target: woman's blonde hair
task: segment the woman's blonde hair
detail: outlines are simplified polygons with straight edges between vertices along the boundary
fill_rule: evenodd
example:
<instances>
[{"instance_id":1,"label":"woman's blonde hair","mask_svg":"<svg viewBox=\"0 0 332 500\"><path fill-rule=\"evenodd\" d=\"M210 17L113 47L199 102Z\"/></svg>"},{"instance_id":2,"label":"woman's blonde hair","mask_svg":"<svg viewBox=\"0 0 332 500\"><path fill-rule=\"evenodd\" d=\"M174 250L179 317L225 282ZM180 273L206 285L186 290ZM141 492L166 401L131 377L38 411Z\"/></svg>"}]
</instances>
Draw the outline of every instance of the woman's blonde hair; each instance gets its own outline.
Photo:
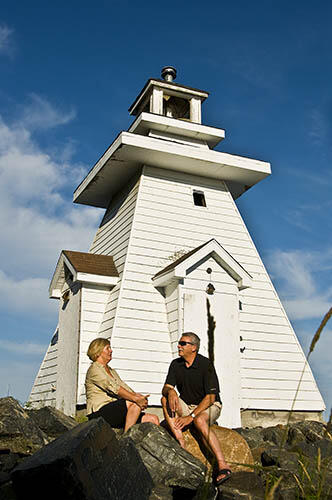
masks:
<instances>
[{"instance_id":1,"label":"woman's blonde hair","mask_svg":"<svg viewBox=\"0 0 332 500\"><path fill-rule=\"evenodd\" d=\"M105 347L105 346L110 345L110 341L108 339L104 338L95 338L90 344L87 352L87 356L93 361L97 361L96 360L99 356Z\"/></svg>"}]
</instances>

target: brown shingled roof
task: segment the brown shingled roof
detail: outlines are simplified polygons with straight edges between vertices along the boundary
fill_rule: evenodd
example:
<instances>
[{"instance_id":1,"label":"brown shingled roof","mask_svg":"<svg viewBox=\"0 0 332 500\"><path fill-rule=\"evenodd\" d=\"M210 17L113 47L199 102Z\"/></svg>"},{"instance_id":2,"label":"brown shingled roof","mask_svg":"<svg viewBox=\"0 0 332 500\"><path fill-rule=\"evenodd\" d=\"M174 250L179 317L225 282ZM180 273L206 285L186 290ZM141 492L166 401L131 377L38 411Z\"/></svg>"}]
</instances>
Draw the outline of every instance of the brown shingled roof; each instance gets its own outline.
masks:
<instances>
[{"instance_id":1,"label":"brown shingled roof","mask_svg":"<svg viewBox=\"0 0 332 500\"><path fill-rule=\"evenodd\" d=\"M119 275L113 260L112 256L73 251L63 250L63 254L65 255L77 272L81 272L91 274L106 276L111 276L118 277Z\"/></svg>"}]
</instances>

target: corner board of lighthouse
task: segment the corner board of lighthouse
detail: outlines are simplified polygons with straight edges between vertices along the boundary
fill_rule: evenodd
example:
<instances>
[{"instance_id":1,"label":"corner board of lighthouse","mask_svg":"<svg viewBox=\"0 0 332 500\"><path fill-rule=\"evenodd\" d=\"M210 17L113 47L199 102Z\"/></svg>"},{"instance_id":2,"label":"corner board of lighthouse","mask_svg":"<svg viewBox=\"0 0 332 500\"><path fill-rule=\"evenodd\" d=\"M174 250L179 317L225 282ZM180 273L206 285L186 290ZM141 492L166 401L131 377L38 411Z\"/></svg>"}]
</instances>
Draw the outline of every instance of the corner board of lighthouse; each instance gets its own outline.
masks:
<instances>
[{"instance_id":1,"label":"corner board of lighthouse","mask_svg":"<svg viewBox=\"0 0 332 500\"><path fill-rule=\"evenodd\" d=\"M201 354L213 357L220 383L223 409L219 424L228 427L267 425L284 422L290 409L294 410L294 418L319 420L325 406L298 340L234 201L271 173L270 163L213 150L225 137L224 130L202 124L202 105L208 97L207 92L174 82L176 71L172 66L162 69L162 79L149 79L128 111L135 118L128 130L120 133L74 192L74 202L106 209L88 253L62 250L50 286L50 297L59 299L59 322L37 376L30 397L32 406L52 405L70 415L85 405L84 379L90 362L86 354L89 343L98 336L111 339L113 351L112 365L124 380L138 392L150 394L150 404L159 408L162 388L170 362L177 356L177 341L184 331L193 331L201 337Z\"/></svg>"}]
</instances>

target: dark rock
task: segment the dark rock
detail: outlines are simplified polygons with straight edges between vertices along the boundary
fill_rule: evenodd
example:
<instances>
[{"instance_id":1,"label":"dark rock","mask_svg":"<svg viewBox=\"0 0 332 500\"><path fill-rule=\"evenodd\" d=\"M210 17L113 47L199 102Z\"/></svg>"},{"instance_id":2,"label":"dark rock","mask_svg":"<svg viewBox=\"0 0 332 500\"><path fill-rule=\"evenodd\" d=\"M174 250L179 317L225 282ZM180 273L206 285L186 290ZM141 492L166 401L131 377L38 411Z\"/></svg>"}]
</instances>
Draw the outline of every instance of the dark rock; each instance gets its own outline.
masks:
<instances>
[{"instance_id":1,"label":"dark rock","mask_svg":"<svg viewBox=\"0 0 332 500\"><path fill-rule=\"evenodd\" d=\"M43 446L48 443L47 437L39 428L23 409L16 399L12 398L12 397L0 398L0 450L4 451L8 450L14 453L20 453L26 455L32 454Z\"/></svg>"},{"instance_id":2,"label":"dark rock","mask_svg":"<svg viewBox=\"0 0 332 500\"><path fill-rule=\"evenodd\" d=\"M11 453L8 449L4 452L0 453L0 471L8 473L9 472L20 463L25 456L17 453Z\"/></svg>"},{"instance_id":3,"label":"dark rock","mask_svg":"<svg viewBox=\"0 0 332 500\"><path fill-rule=\"evenodd\" d=\"M253 449L257 448L265 444L265 440L264 442L262 431L263 433L263 428L261 427L257 427L255 428L239 428L233 429L237 432L246 440L250 448Z\"/></svg>"},{"instance_id":4,"label":"dark rock","mask_svg":"<svg viewBox=\"0 0 332 500\"><path fill-rule=\"evenodd\" d=\"M38 409L28 410L27 412L29 416L36 424L51 440L56 438L63 434L65 431L69 430L78 425L78 422L73 418L66 415L60 411L50 406L48 406Z\"/></svg>"},{"instance_id":5,"label":"dark rock","mask_svg":"<svg viewBox=\"0 0 332 500\"><path fill-rule=\"evenodd\" d=\"M15 493L13 489L13 486L11 481L9 481L5 483L0 485L0 499L3 500L18 500Z\"/></svg>"},{"instance_id":6,"label":"dark rock","mask_svg":"<svg viewBox=\"0 0 332 500\"><path fill-rule=\"evenodd\" d=\"M150 474L155 484L160 483L164 485L176 487L187 488L190 490L196 490L205 483L206 475L206 467L196 458L181 447L175 439L171 437L167 431L161 427L151 423L135 424L119 441L122 444L129 440L135 443L136 448L142 460Z\"/></svg>"},{"instance_id":7,"label":"dark rock","mask_svg":"<svg viewBox=\"0 0 332 500\"><path fill-rule=\"evenodd\" d=\"M264 467L274 466L275 465L281 468L288 470L292 472L297 473L299 469L299 457L297 453L288 451L284 449L280 449L279 447L268 447L262 454L261 460Z\"/></svg>"},{"instance_id":8,"label":"dark rock","mask_svg":"<svg viewBox=\"0 0 332 500\"><path fill-rule=\"evenodd\" d=\"M275 491L274 496L274 500L293 500L297 498L300 498L298 484L295 478L295 474L294 474L286 469L275 467L270 467L269 469L265 469L260 471L260 475L264 482L264 491L269 492L277 480L282 477L281 481Z\"/></svg>"},{"instance_id":9,"label":"dark rock","mask_svg":"<svg viewBox=\"0 0 332 500\"><path fill-rule=\"evenodd\" d=\"M302 421L291 425L291 429L295 429L300 430L304 436L307 442L315 442L323 438L327 438L326 431L326 425L320 422L315 421L311 421Z\"/></svg>"},{"instance_id":10,"label":"dark rock","mask_svg":"<svg viewBox=\"0 0 332 500\"><path fill-rule=\"evenodd\" d=\"M275 445L280 446L286 441L287 435L288 434L285 426L283 425L279 425L275 426L262 429L262 433L263 441L266 442L271 443Z\"/></svg>"},{"instance_id":11,"label":"dark rock","mask_svg":"<svg viewBox=\"0 0 332 500\"><path fill-rule=\"evenodd\" d=\"M162 484L156 484L158 485L154 486L151 492L148 500L173 500L173 490L172 488Z\"/></svg>"},{"instance_id":12,"label":"dark rock","mask_svg":"<svg viewBox=\"0 0 332 500\"><path fill-rule=\"evenodd\" d=\"M78 425L31 456L25 459L11 474L14 488L18 500L25 499L28 492L33 492L34 500L44 500L46 495L48 500L58 500L62 498L70 500L108 500L113 497L119 500L144 500L148 498L153 485L151 478L132 442L128 440L120 445L110 426L100 418Z\"/></svg>"},{"instance_id":13,"label":"dark rock","mask_svg":"<svg viewBox=\"0 0 332 500\"><path fill-rule=\"evenodd\" d=\"M293 445L291 449L296 452L301 456L305 456L317 460L318 454L318 449L320 449L320 454L322 459L324 459L332 456L332 441L329 439L320 438L319 441L311 442L300 442L295 445Z\"/></svg>"},{"instance_id":14,"label":"dark rock","mask_svg":"<svg viewBox=\"0 0 332 500\"><path fill-rule=\"evenodd\" d=\"M232 476L219 487L218 500L264 500L265 496L264 482L258 474L251 472L242 471L233 473Z\"/></svg>"}]
</instances>

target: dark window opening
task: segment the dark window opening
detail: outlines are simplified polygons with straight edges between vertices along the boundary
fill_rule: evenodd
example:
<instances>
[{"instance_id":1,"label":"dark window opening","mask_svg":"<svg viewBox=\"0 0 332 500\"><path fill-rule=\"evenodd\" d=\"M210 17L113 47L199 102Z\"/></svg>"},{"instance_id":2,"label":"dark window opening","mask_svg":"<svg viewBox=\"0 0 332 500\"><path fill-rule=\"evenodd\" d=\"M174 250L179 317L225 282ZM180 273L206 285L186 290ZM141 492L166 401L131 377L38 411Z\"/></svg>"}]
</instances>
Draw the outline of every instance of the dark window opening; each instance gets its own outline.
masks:
<instances>
[{"instance_id":1,"label":"dark window opening","mask_svg":"<svg viewBox=\"0 0 332 500\"><path fill-rule=\"evenodd\" d=\"M197 206L207 207L204 193L201 191L193 191L193 196L194 204Z\"/></svg>"},{"instance_id":2,"label":"dark window opening","mask_svg":"<svg viewBox=\"0 0 332 500\"><path fill-rule=\"evenodd\" d=\"M58 340L58 329L53 336L51 340L51 346L53 346L57 344Z\"/></svg>"}]
</instances>

